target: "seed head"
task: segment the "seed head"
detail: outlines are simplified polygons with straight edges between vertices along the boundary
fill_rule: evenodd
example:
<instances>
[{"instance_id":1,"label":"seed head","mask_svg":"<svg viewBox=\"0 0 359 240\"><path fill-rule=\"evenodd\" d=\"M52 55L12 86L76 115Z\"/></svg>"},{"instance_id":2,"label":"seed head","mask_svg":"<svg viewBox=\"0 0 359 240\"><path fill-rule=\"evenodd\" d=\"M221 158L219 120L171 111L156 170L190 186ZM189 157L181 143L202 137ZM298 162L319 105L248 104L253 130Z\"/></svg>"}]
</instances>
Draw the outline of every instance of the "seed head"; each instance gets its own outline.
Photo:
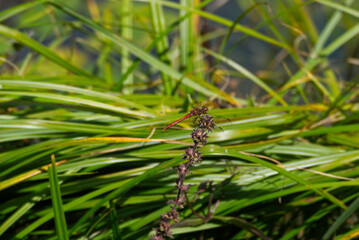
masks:
<instances>
[{"instance_id":1,"label":"seed head","mask_svg":"<svg viewBox=\"0 0 359 240\"><path fill-rule=\"evenodd\" d=\"M198 128L196 129L191 133L192 139L195 143L200 143L205 144L207 143L208 135L208 134L204 132L206 131L203 129Z\"/></svg>"},{"instance_id":2,"label":"seed head","mask_svg":"<svg viewBox=\"0 0 359 240\"><path fill-rule=\"evenodd\" d=\"M210 131L214 130L215 126L215 121L214 123L213 117L207 114L200 116L199 125L199 127L203 129L205 129L209 132L212 132Z\"/></svg>"},{"instance_id":3,"label":"seed head","mask_svg":"<svg viewBox=\"0 0 359 240\"><path fill-rule=\"evenodd\" d=\"M201 154L198 150L194 150L194 148L187 148L185 153L182 159L186 159L192 162L193 164L193 162L198 163L200 162L202 158Z\"/></svg>"}]
</instances>

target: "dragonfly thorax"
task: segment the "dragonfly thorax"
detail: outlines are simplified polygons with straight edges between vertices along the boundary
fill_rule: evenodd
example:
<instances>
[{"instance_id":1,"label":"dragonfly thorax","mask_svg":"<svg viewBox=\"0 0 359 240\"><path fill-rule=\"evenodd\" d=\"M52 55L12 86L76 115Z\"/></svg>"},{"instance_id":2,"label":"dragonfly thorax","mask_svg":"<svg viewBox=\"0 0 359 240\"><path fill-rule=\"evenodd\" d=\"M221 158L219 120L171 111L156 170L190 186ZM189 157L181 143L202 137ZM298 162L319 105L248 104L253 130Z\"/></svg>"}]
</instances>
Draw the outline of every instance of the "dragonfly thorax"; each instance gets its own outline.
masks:
<instances>
[{"instance_id":1,"label":"dragonfly thorax","mask_svg":"<svg viewBox=\"0 0 359 240\"><path fill-rule=\"evenodd\" d=\"M208 108L204 106L203 106L200 108L196 107L190 111L191 118L193 116L200 116L202 114L207 114L208 110Z\"/></svg>"}]
</instances>

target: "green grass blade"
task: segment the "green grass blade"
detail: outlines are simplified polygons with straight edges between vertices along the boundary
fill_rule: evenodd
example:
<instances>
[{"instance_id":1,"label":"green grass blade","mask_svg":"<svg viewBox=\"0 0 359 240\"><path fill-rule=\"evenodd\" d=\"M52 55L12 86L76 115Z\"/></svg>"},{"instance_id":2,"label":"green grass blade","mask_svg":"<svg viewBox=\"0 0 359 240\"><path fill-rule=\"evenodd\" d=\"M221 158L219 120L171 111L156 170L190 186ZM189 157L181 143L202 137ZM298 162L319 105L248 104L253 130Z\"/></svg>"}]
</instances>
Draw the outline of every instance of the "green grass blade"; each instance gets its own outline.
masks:
<instances>
[{"instance_id":1,"label":"green grass blade","mask_svg":"<svg viewBox=\"0 0 359 240\"><path fill-rule=\"evenodd\" d=\"M180 10L185 10L192 13L197 14L202 17L213 21L228 27L232 26L232 21L207 12L191 8L186 7L176 3L167 1L163 1L157 0L158 1L165 6ZM291 47L274 39L264 35L251 29L238 24L235 27L236 30L243 32L243 33L269 43L280 47L291 51ZM146 2L151 0L137 0L140 1L144 1Z\"/></svg>"},{"instance_id":2,"label":"green grass blade","mask_svg":"<svg viewBox=\"0 0 359 240\"><path fill-rule=\"evenodd\" d=\"M120 231L119 229L118 222L119 218L117 212L116 207L113 201L111 199L110 201L110 207L111 211L110 213L111 223L113 235L113 239L121 239Z\"/></svg>"},{"instance_id":3,"label":"green grass blade","mask_svg":"<svg viewBox=\"0 0 359 240\"><path fill-rule=\"evenodd\" d=\"M131 41L133 37L133 28L132 30L133 23L132 4L132 0L123 0L122 2L121 13L121 18L120 20L122 25L121 32L121 36L122 38L128 40L126 41ZM122 49L121 47L121 71L122 75L126 73L128 68L131 66L132 62L130 52L127 48L123 47ZM121 84L122 85L129 85L124 88L123 89L124 93L129 94L133 93L134 91L133 87L132 86L134 83L134 75L132 74L128 74L126 78Z\"/></svg>"},{"instance_id":4,"label":"green grass blade","mask_svg":"<svg viewBox=\"0 0 359 240\"><path fill-rule=\"evenodd\" d=\"M327 56L331 54L350 40L357 36L359 33L359 24L357 24L354 26L339 37L335 40L321 52L320 51L320 55L325 56Z\"/></svg>"},{"instance_id":5,"label":"green grass blade","mask_svg":"<svg viewBox=\"0 0 359 240\"><path fill-rule=\"evenodd\" d=\"M68 240L69 238L68 234L66 221L63 207L61 193L58 179L57 174L56 164L54 155L51 156L52 160L52 166L49 167L49 177L51 196L53 207L55 222L56 230L58 239L63 240Z\"/></svg>"},{"instance_id":6,"label":"green grass blade","mask_svg":"<svg viewBox=\"0 0 359 240\"><path fill-rule=\"evenodd\" d=\"M282 175L287 177L297 182L306 186L313 191L319 194L340 207L344 209L348 208L339 200L327 192L323 190L319 189L316 189L310 186L309 182L300 177L295 174L293 174L282 168L278 166L255 157L244 155L235 151L229 150L223 150L227 153L233 156L246 159L252 162L258 163L275 171L276 171Z\"/></svg>"},{"instance_id":7,"label":"green grass blade","mask_svg":"<svg viewBox=\"0 0 359 240\"><path fill-rule=\"evenodd\" d=\"M232 67L233 68L238 71L246 77L253 81L255 83L266 91L282 104L283 106L287 106L288 104L284 101L285 100L281 97L266 84L260 79L243 67L237 63L232 60L227 58L212 51L208 49L203 48L203 51L213 56Z\"/></svg>"},{"instance_id":8,"label":"green grass blade","mask_svg":"<svg viewBox=\"0 0 359 240\"><path fill-rule=\"evenodd\" d=\"M37 1L20 4L16 6L0 12L0 22L1 22L7 19L23 12L36 6L37 5L42 4L46 2L46 0L37 0Z\"/></svg>"},{"instance_id":9,"label":"green grass blade","mask_svg":"<svg viewBox=\"0 0 359 240\"><path fill-rule=\"evenodd\" d=\"M62 58L52 51L51 51L38 42L30 38L26 35L15 29L10 28L6 26L0 24L0 35L3 35L13 39L26 46L36 51L46 58L64 68L76 74L85 76L93 78L97 78L97 77L91 74L72 64L68 61Z\"/></svg>"},{"instance_id":10,"label":"green grass blade","mask_svg":"<svg viewBox=\"0 0 359 240\"><path fill-rule=\"evenodd\" d=\"M41 82L21 80L0 80L0 85L2 85L4 89L8 88L13 89L17 89L17 88L30 90L31 89L37 88L51 90L58 90L67 92L72 93L76 93L87 96L111 101L141 110L146 111L146 115L154 117L156 113L152 110L140 104L135 103L111 94L108 94L97 91L76 87L66 85L62 84L58 84L45 82Z\"/></svg>"},{"instance_id":11,"label":"green grass blade","mask_svg":"<svg viewBox=\"0 0 359 240\"><path fill-rule=\"evenodd\" d=\"M340 11L336 11L331 17L319 37L313 49L313 53L316 57L318 55L323 48L329 37L330 36L342 17L343 13ZM346 3L348 6L352 4L353 0L347 0ZM334 4L336 3L331 2Z\"/></svg>"},{"instance_id":12,"label":"green grass blade","mask_svg":"<svg viewBox=\"0 0 359 240\"><path fill-rule=\"evenodd\" d=\"M350 204L347 210L345 210L326 232L323 237L323 240L325 240L329 239L332 234L347 220L350 216L356 212L359 207L359 198L358 198Z\"/></svg>"},{"instance_id":13,"label":"green grass blade","mask_svg":"<svg viewBox=\"0 0 359 240\"><path fill-rule=\"evenodd\" d=\"M44 191L45 189L47 192L48 187L49 186L45 185L39 190L40 194L36 195L33 197L31 197L30 201L20 204L24 204L19 208L1 224L0 229L0 236L1 236L12 226L17 223L17 221L27 213L33 207L41 200L43 199L45 194Z\"/></svg>"},{"instance_id":14,"label":"green grass blade","mask_svg":"<svg viewBox=\"0 0 359 240\"><path fill-rule=\"evenodd\" d=\"M226 95L222 91L218 90L215 92L200 84L199 84L190 77L184 76L180 73L166 64L139 48L122 38L116 35L112 32L107 30L101 26L95 23L89 19L66 7L50 1L49 3L53 4L57 8L78 19L95 30L103 34L108 40L117 45L121 47L126 48L133 54L141 59L146 62L153 67L167 74L178 81L191 88L207 96L212 97L218 97L224 99L222 95ZM225 100L229 100L233 103L236 103L238 101L228 96ZM222 93L220 96L218 92Z\"/></svg>"},{"instance_id":15,"label":"green grass blade","mask_svg":"<svg viewBox=\"0 0 359 240\"><path fill-rule=\"evenodd\" d=\"M157 166L134 178L130 181L123 187L112 192L106 196L98 203L93 207L74 225L70 231L70 233L72 233L82 224L94 213L104 204L108 201L123 194L138 184L142 181L154 175L159 173L164 170L168 168L176 165L180 162L183 162L183 160L173 159L173 160L165 162Z\"/></svg>"},{"instance_id":16,"label":"green grass blade","mask_svg":"<svg viewBox=\"0 0 359 240\"><path fill-rule=\"evenodd\" d=\"M148 4L150 4L152 27L155 37L155 38L159 38L159 40L156 45L157 52L160 60L165 63L171 66L170 60L168 52L169 52L169 45L167 37L163 35L165 31L166 27L165 21L165 17L163 12L162 7L157 1L152 1ZM173 87L172 79L166 74L162 72L161 74L162 76L162 80L164 88L164 91L166 95L171 95L172 93L172 85ZM162 35L163 37L160 38L158 37Z\"/></svg>"},{"instance_id":17,"label":"green grass blade","mask_svg":"<svg viewBox=\"0 0 359 240\"><path fill-rule=\"evenodd\" d=\"M346 0L345 5L339 4L338 2L326 0L316 0L316 2L318 2L324 5L329 6L337 10L338 11L342 11L340 12L346 13L355 17L359 18L359 11L356 10L352 8L344 6L346 5L349 6L354 1L352 0L347 1Z\"/></svg>"},{"instance_id":18,"label":"green grass blade","mask_svg":"<svg viewBox=\"0 0 359 240\"><path fill-rule=\"evenodd\" d=\"M32 92L7 91L0 91L0 95L15 96L22 96L37 97L46 99L51 100L58 103L59 104L67 103L75 105L81 105L104 110L110 111L135 117L146 117L146 114L143 114L139 112L132 111L125 108L113 106L109 104L102 103L97 101L89 100L77 97L68 96L59 94L48 93Z\"/></svg>"}]
</instances>

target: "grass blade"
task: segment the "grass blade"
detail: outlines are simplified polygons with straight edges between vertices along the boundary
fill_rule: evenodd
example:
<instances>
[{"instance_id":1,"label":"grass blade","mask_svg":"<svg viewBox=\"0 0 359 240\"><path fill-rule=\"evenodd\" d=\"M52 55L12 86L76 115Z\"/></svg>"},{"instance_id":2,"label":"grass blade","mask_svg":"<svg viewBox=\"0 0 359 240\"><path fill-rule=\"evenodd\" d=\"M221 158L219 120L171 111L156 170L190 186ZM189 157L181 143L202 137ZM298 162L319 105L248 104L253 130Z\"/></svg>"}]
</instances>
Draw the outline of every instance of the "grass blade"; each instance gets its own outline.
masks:
<instances>
[{"instance_id":1,"label":"grass blade","mask_svg":"<svg viewBox=\"0 0 359 240\"><path fill-rule=\"evenodd\" d=\"M121 18L120 20L122 25L121 32L121 37L126 40L131 41L133 36L133 31L132 27L133 23L132 6L132 0L123 0L122 2L121 13ZM121 47L121 73L122 75L126 73L128 68L131 66L132 62L130 54L130 52L127 48L123 47L122 49ZM130 86L134 84L134 78L133 74L128 74L121 84L122 85L127 84L128 86L122 89L124 93L129 94L133 93L134 91L133 87Z\"/></svg>"},{"instance_id":2,"label":"grass blade","mask_svg":"<svg viewBox=\"0 0 359 240\"><path fill-rule=\"evenodd\" d=\"M52 166L49 167L49 177L51 196L53 206L55 221L57 235L58 239L63 240L67 240L69 239L68 234L66 221L64 212L63 207L61 193L58 179L57 174L56 166L55 157L54 155L51 156L52 162Z\"/></svg>"},{"instance_id":3,"label":"grass blade","mask_svg":"<svg viewBox=\"0 0 359 240\"><path fill-rule=\"evenodd\" d=\"M184 76L180 73L161 61L131 43L109 31L85 17L62 5L60 5L55 2L48 1L57 8L70 15L78 19L88 26L101 33L105 35L108 40L120 47L127 48L133 54L141 59L146 62L153 67L167 74L171 77L191 88L207 96L212 97L218 97L224 100L223 95L228 95L219 90L217 91L223 93L220 95L199 84L188 76ZM229 96L224 99L232 103L237 104L237 101Z\"/></svg>"},{"instance_id":4,"label":"grass blade","mask_svg":"<svg viewBox=\"0 0 359 240\"><path fill-rule=\"evenodd\" d=\"M350 204L347 210L345 210L326 232L323 237L323 240L327 240L340 226L341 225L353 214L356 212L359 207L359 198L358 198Z\"/></svg>"},{"instance_id":5,"label":"grass blade","mask_svg":"<svg viewBox=\"0 0 359 240\"><path fill-rule=\"evenodd\" d=\"M13 39L26 46L30 48L44 56L46 58L64 68L76 74L85 76L97 79L98 77L95 76L70 63L70 62L62 58L52 51L51 51L38 42L30 38L26 35L15 29L10 28L6 26L0 24L0 35L3 35Z\"/></svg>"}]
</instances>

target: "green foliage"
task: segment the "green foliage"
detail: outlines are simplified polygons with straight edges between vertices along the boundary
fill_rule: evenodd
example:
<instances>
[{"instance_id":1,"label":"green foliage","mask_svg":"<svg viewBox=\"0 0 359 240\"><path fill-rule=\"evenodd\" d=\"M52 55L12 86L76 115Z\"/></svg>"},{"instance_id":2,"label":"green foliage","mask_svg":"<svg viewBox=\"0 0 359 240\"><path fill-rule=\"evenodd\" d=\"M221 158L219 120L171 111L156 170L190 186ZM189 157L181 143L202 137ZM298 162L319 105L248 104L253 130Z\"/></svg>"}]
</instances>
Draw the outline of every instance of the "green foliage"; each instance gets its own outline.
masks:
<instances>
[{"instance_id":1,"label":"green foliage","mask_svg":"<svg viewBox=\"0 0 359 240\"><path fill-rule=\"evenodd\" d=\"M223 0L192 1L135 0L109 1L79 1L36 0L8 7L0 12L0 186L1 196L0 239L146 239L152 236L160 215L169 211L167 200L175 198L176 167L185 161L181 158L186 147L190 145L191 122L187 120L163 132L165 126L181 117L198 101L208 106L219 128L212 132L208 144L201 148L203 160L184 181L192 186L187 194L191 204L180 211L181 222L172 225L172 231L176 239L338 239L352 239L359 235L358 209L359 139L358 106L357 47L359 3L353 0L339 1L320 0L312 1L228 1L229 6L223 6L228 15L221 13ZM208 222L197 215L211 216ZM53 154L57 166L50 161Z\"/></svg>"},{"instance_id":2,"label":"green foliage","mask_svg":"<svg viewBox=\"0 0 359 240\"><path fill-rule=\"evenodd\" d=\"M56 228L57 236L58 239L65 240L69 239L68 234L66 221L64 213L63 206L59 184L59 182L57 174L56 164L54 155L51 156L52 160L52 165L49 167L48 171L50 186L51 198L54 212L54 216Z\"/></svg>"}]
</instances>

